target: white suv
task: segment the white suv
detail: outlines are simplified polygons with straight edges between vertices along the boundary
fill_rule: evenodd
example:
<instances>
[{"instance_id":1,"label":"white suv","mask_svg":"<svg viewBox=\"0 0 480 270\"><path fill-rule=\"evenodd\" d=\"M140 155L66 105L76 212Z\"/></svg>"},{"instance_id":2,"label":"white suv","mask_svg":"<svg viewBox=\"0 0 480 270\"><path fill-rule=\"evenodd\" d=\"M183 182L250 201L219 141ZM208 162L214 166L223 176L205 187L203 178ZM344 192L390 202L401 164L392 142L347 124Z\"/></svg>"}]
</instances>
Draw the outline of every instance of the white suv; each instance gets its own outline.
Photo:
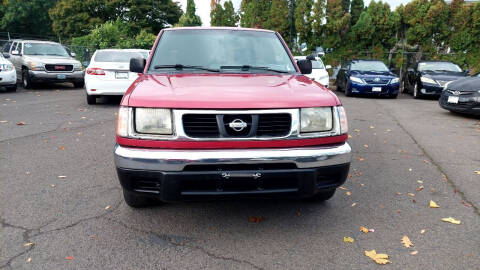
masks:
<instances>
[{"instance_id":1,"label":"white suv","mask_svg":"<svg viewBox=\"0 0 480 270\"><path fill-rule=\"evenodd\" d=\"M313 73L304 75L318 82L328 88L329 88L329 75L327 70L332 68L331 67L330 65L325 66L323 62L320 57L315 57L315 60L311 60L312 64L312 72ZM307 56L294 56L295 60L305 60Z\"/></svg>"}]
</instances>

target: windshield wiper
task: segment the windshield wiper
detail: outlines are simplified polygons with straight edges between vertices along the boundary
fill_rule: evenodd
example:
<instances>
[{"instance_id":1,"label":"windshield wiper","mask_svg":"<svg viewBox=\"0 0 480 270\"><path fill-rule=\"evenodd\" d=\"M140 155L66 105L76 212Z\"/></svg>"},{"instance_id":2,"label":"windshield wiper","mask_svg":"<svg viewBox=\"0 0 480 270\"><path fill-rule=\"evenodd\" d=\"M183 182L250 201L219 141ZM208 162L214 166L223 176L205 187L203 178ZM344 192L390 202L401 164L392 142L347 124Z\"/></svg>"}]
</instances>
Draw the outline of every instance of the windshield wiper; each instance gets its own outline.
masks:
<instances>
[{"instance_id":1,"label":"windshield wiper","mask_svg":"<svg viewBox=\"0 0 480 270\"><path fill-rule=\"evenodd\" d=\"M173 68L177 70L182 70L186 68L191 69L196 69L208 71L213 72L220 72L220 70L201 66L185 65L180 64L177 64L173 65L158 65L154 66L154 69L164 69Z\"/></svg>"},{"instance_id":2,"label":"windshield wiper","mask_svg":"<svg viewBox=\"0 0 480 270\"><path fill-rule=\"evenodd\" d=\"M263 70L275 72L280 73L290 73L290 71L281 70L273 69L269 67L259 66L243 65L241 65L236 66L221 66L220 69L241 69L242 71L255 70Z\"/></svg>"}]
</instances>

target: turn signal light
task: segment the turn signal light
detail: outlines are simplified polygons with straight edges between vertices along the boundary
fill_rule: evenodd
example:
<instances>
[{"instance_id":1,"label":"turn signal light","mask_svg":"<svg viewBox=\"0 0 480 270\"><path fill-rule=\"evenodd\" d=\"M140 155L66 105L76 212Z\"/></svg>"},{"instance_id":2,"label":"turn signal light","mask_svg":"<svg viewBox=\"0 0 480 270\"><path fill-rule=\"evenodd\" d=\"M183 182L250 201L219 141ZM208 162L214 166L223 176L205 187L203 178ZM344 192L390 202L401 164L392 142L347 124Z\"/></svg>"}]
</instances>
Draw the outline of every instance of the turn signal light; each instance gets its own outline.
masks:
<instances>
[{"instance_id":1,"label":"turn signal light","mask_svg":"<svg viewBox=\"0 0 480 270\"><path fill-rule=\"evenodd\" d=\"M86 72L88 73L86 74L93 75L105 75L105 71L103 69L99 68L87 68Z\"/></svg>"}]
</instances>

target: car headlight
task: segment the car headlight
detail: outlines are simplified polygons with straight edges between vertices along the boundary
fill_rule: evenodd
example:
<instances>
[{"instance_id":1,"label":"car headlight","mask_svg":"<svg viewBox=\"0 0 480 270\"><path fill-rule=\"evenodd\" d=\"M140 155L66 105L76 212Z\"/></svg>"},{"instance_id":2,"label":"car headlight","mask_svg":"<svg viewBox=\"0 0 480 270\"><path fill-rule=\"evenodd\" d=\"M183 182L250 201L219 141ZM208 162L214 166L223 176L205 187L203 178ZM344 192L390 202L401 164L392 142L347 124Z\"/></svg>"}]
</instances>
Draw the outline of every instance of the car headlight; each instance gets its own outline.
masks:
<instances>
[{"instance_id":1,"label":"car headlight","mask_svg":"<svg viewBox=\"0 0 480 270\"><path fill-rule=\"evenodd\" d=\"M332 129L333 125L332 108L330 107L319 107L317 108L302 108L300 117L301 127L300 131L303 133L320 132L324 131L328 131Z\"/></svg>"},{"instance_id":2,"label":"car headlight","mask_svg":"<svg viewBox=\"0 0 480 270\"><path fill-rule=\"evenodd\" d=\"M82 64L78 62L79 63L74 63L74 69L78 71L82 71L83 69L83 68Z\"/></svg>"},{"instance_id":3,"label":"car headlight","mask_svg":"<svg viewBox=\"0 0 480 270\"><path fill-rule=\"evenodd\" d=\"M395 78L393 79L392 79L390 83L393 84L398 83L399 82L399 78Z\"/></svg>"},{"instance_id":4,"label":"car headlight","mask_svg":"<svg viewBox=\"0 0 480 270\"><path fill-rule=\"evenodd\" d=\"M360 78L351 76L350 79L352 81L357 83L364 84L364 81Z\"/></svg>"},{"instance_id":5,"label":"car headlight","mask_svg":"<svg viewBox=\"0 0 480 270\"><path fill-rule=\"evenodd\" d=\"M37 70L44 70L44 64L40 62L31 62L29 63L31 70L39 71Z\"/></svg>"},{"instance_id":6,"label":"car headlight","mask_svg":"<svg viewBox=\"0 0 480 270\"><path fill-rule=\"evenodd\" d=\"M426 83L433 84L437 84L435 80L431 79L432 78L424 77L423 76L419 79L421 79L421 82Z\"/></svg>"},{"instance_id":7,"label":"car headlight","mask_svg":"<svg viewBox=\"0 0 480 270\"><path fill-rule=\"evenodd\" d=\"M9 64L0 64L0 71L12 71L14 69L13 65Z\"/></svg>"},{"instance_id":8,"label":"car headlight","mask_svg":"<svg viewBox=\"0 0 480 270\"><path fill-rule=\"evenodd\" d=\"M146 108L135 108L135 128L138 133L154 134L158 134L167 135L172 134L172 114L170 109Z\"/></svg>"}]
</instances>

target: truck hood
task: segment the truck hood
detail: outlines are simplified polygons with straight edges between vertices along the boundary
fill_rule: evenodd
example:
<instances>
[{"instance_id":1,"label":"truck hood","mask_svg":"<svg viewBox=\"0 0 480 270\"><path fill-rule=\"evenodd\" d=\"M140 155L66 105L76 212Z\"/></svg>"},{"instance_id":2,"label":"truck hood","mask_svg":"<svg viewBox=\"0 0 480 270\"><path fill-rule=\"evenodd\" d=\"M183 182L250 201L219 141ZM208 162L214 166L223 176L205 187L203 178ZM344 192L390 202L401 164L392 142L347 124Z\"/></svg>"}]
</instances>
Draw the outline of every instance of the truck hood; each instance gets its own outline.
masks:
<instances>
[{"instance_id":1,"label":"truck hood","mask_svg":"<svg viewBox=\"0 0 480 270\"><path fill-rule=\"evenodd\" d=\"M467 77L469 78L464 78L454 81L448 85L448 90L466 91L470 92L475 91L480 91L480 78L478 77Z\"/></svg>"},{"instance_id":2,"label":"truck hood","mask_svg":"<svg viewBox=\"0 0 480 270\"><path fill-rule=\"evenodd\" d=\"M25 55L25 60L28 61L36 62L40 62L44 64L70 64L81 63L75 59L71 57L44 55L46 56L35 55L33 56Z\"/></svg>"},{"instance_id":3,"label":"truck hood","mask_svg":"<svg viewBox=\"0 0 480 270\"><path fill-rule=\"evenodd\" d=\"M131 85L122 101L122 105L136 107L151 107L197 109L258 109L333 106L341 104L338 98L329 90L323 86L301 75L253 74L193 74L164 74L142 75Z\"/></svg>"},{"instance_id":4,"label":"truck hood","mask_svg":"<svg viewBox=\"0 0 480 270\"><path fill-rule=\"evenodd\" d=\"M442 72L436 71L438 72L432 71L433 72L427 71L429 72L421 72L421 75L427 77L431 78L435 80L448 81L453 81L458 79L467 77L467 74L466 74L462 72L447 72L449 71Z\"/></svg>"}]
</instances>

